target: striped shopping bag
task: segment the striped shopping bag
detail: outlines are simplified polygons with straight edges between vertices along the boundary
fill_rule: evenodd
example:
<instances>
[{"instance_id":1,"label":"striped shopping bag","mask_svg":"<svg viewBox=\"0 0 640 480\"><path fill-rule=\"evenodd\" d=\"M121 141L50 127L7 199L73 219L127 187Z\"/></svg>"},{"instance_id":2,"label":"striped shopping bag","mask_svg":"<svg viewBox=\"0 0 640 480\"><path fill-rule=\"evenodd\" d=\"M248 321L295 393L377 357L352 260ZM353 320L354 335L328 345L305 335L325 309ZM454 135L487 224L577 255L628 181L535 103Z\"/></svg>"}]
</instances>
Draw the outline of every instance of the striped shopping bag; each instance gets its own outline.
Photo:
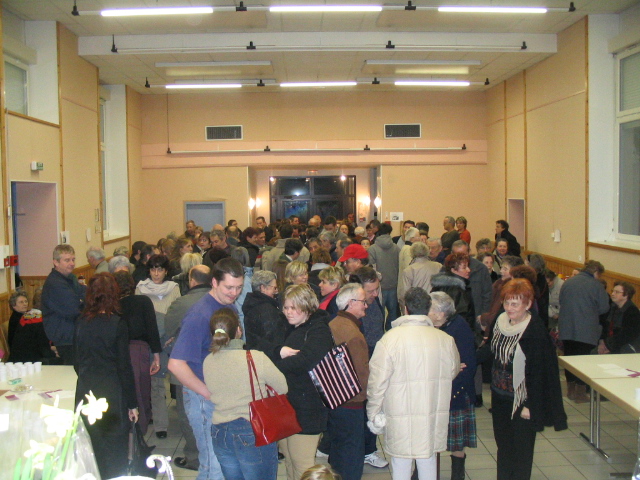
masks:
<instances>
[{"instance_id":1,"label":"striped shopping bag","mask_svg":"<svg viewBox=\"0 0 640 480\"><path fill-rule=\"evenodd\" d=\"M330 409L335 409L350 400L361 392L362 388L358 378L348 349L345 342L332 348L318 364L318 365L308 372L312 381L320 396L324 404Z\"/></svg>"}]
</instances>

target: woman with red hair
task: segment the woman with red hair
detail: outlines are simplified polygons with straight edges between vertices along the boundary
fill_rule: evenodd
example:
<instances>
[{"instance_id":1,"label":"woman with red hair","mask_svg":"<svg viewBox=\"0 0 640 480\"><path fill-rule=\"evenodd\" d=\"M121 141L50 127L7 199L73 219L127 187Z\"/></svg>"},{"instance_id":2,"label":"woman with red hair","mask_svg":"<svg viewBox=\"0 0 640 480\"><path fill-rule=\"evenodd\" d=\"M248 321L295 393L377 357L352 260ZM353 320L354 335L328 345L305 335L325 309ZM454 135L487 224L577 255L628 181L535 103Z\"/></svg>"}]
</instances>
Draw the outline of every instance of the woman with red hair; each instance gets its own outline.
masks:
<instances>
[{"instance_id":1,"label":"woman with red hair","mask_svg":"<svg viewBox=\"0 0 640 480\"><path fill-rule=\"evenodd\" d=\"M85 395L91 391L96 398L107 398L108 410L92 425L87 425L99 471L102 478L111 478L126 475L129 421L137 421L138 413L134 379L129 353L129 339L127 322L118 315L120 301L118 284L110 273L100 273L90 279L87 288L84 310L76 325L74 340L74 368L78 376L75 400L76 404L85 400Z\"/></svg>"},{"instance_id":2,"label":"woman with red hair","mask_svg":"<svg viewBox=\"0 0 640 480\"><path fill-rule=\"evenodd\" d=\"M547 426L553 426L556 431L567 429L567 417L563 407L557 358L555 348L544 324L536 312L530 310L534 297L533 285L525 278L513 278L502 287L501 294L504 311L495 321L489 341L493 358L491 389L492 393L492 412L494 435L498 449L497 454L497 480L528 480L531 475L536 434Z\"/></svg>"}]
</instances>

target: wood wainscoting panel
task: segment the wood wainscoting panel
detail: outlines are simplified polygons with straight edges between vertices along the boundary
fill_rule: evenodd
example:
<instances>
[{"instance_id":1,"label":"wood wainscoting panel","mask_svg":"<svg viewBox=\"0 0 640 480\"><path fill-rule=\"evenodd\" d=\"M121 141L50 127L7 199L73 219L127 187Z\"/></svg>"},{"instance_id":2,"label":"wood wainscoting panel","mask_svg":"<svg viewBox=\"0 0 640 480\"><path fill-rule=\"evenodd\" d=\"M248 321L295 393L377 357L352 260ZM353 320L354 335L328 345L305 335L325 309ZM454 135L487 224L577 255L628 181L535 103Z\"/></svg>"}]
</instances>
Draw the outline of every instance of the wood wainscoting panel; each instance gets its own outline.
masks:
<instances>
[{"instance_id":1,"label":"wood wainscoting panel","mask_svg":"<svg viewBox=\"0 0 640 480\"><path fill-rule=\"evenodd\" d=\"M619 281L625 281L633 285L636 291L633 301L636 305L640 307L640 278L629 276L606 270L602 277L607 283L607 291L610 292L613 287L614 282ZM563 276L570 277L574 269L581 269L584 265L580 263L569 261L552 256L542 255L545 259L548 268L558 274L562 274Z\"/></svg>"}]
</instances>

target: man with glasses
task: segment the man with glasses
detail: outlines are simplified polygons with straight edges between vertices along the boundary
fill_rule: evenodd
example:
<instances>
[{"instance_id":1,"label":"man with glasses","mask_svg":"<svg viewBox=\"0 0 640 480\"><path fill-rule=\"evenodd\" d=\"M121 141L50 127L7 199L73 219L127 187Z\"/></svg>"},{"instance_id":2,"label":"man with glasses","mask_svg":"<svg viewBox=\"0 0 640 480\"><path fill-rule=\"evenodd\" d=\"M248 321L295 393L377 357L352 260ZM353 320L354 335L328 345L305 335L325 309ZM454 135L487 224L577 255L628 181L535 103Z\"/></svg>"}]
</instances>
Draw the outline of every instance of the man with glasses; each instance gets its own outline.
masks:
<instances>
[{"instance_id":1,"label":"man with glasses","mask_svg":"<svg viewBox=\"0 0 640 480\"><path fill-rule=\"evenodd\" d=\"M363 288L358 283L349 283L341 288L336 300L339 311L337 315L329 324L336 345L346 343L362 388L361 392L343 405L330 411L327 433L330 438L329 462L333 469L342 476L343 480L360 480L363 472L363 459L365 451L364 433L365 423L364 403L366 399L366 388L369 372L368 364L369 360L367 343L362 333L362 323L361 318L365 316L368 306Z\"/></svg>"},{"instance_id":2,"label":"man with glasses","mask_svg":"<svg viewBox=\"0 0 640 480\"><path fill-rule=\"evenodd\" d=\"M599 354L613 353L632 353L636 348L629 348L629 344L637 343L637 341L640 336L640 309L631 301L635 293L635 288L629 282L621 281L616 281L613 288L610 296L613 304L609 312L607 320L607 328L603 331L603 335L599 342L598 351Z\"/></svg>"}]
</instances>

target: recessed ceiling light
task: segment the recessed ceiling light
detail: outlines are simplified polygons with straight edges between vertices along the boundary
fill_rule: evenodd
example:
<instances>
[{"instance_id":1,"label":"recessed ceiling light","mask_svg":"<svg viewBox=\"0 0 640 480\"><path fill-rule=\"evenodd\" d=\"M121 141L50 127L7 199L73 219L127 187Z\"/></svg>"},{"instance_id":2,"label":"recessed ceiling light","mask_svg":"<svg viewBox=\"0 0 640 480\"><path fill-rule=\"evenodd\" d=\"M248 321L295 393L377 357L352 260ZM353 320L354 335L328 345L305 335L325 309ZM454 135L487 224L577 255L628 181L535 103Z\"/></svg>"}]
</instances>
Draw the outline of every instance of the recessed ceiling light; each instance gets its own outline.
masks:
<instances>
[{"instance_id":1,"label":"recessed ceiling light","mask_svg":"<svg viewBox=\"0 0 640 480\"><path fill-rule=\"evenodd\" d=\"M307 82L281 83L280 86L283 87L329 87L352 86L356 86L358 82L348 81L342 82Z\"/></svg>"},{"instance_id":2,"label":"recessed ceiling light","mask_svg":"<svg viewBox=\"0 0 640 480\"><path fill-rule=\"evenodd\" d=\"M240 88L243 86L240 84L171 84L164 86L168 89L213 89L236 88Z\"/></svg>"},{"instance_id":3,"label":"recessed ceiling light","mask_svg":"<svg viewBox=\"0 0 640 480\"><path fill-rule=\"evenodd\" d=\"M470 82L466 81L447 81L444 80L440 81L396 81L393 83L397 86L470 86Z\"/></svg>"},{"instance_id":4,"label":"recessed ceiling light","mask_svg":"<svg viewBox=\"0 0 640 480\"><path fill-rule=\"evenodd\" d=\"M315 5L313 6L273 6L269 8L270 12L290 13L295 12L300 13L323 12L382 12L382 6L368 5L346 5L342 6L338 5Z\"/></svg>"},{"instance_id":5,"label":"recessed ceiling light","mask_svg":"<svg viewBox=\"0 0 640 480\"><path fill-rule=\"evenodd\" d=\"M441 6L437 8L439 12L460 13L535 13L539 14L543 13L547 13L547 8L541 7L509 7L487 6Z\"/></svg>"}]
</instances>

